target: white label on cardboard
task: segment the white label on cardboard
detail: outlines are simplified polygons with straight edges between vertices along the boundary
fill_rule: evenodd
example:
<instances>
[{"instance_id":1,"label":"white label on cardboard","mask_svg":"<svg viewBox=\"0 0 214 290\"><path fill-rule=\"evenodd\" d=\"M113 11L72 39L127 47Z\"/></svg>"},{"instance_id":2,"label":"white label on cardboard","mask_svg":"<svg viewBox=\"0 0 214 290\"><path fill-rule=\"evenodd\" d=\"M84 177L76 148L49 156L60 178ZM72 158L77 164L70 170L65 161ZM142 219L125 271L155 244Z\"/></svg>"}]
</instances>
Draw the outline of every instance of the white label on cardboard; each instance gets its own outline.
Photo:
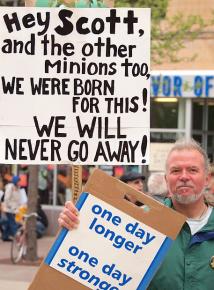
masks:
<instances>
[{"instance_id":1,"label":"white label on cardboard","mask_svg":"<svg viewBox=\"0 0 214 290\"><path fill-rule=\"evenodd\" d=\"M150 9L119 8L115 9L101 8L69 9L24 7L0 7L0 64L0 159L2 163L49 164L110 164L148 164L149 149L150 107Z\"/></svg>"},{"instance_id":2,"label":"white label on cardboard","mask_svg":"<svg viewBox=\"0 0 214 290\"><path fill-rule=\"evenodd\" d=\"M84 193L85 195L80 212L80 223L77 230L69 231L63 238L59 237L46 259L46 263L55 269L78 281L91 289L107 289L111 290L124 289L124 290L145 289L161 261L168 247L171 243L171 240L161 233L154 229L136 220L123 212L95 197Z\"/></svg>"}]
</instances>

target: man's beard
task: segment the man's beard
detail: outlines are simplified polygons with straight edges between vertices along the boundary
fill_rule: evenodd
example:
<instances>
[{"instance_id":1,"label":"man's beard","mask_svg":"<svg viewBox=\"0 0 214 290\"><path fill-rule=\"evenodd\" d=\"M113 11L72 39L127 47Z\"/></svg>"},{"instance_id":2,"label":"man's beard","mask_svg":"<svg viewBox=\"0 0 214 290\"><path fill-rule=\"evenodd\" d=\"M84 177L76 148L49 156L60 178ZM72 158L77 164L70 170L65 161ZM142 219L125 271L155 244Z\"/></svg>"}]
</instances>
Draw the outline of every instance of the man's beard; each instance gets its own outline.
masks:
<instances>
[{"instance_id":1,"label":"man's beard","mask_svg":"<svg viewBox=\"0 0 214 290\"><path fill-rule=\"evenodd\" d=\"M181 194L175 193L174 192L173 197L178 203L183 204L191 204L195 202L200 199L201 196L204 195L205 189L203 189L199 194L195 194L187 195L186 196Z\"/></svg>"}]
</instances>

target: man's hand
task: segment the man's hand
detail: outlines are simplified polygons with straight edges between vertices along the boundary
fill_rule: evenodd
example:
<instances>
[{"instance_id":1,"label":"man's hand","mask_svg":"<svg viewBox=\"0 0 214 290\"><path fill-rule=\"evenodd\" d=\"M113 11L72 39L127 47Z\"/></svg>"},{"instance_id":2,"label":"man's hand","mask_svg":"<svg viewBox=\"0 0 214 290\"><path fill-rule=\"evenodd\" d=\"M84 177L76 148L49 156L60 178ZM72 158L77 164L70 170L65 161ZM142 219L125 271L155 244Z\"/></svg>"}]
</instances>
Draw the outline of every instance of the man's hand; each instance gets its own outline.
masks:
<instances>
[{"instance_id":1,"label":"man's hand","mask_svg":"<svg viewBox=\"0 0 214 290\"><path fill-rule=\"evenodd\" d=\"M77 209L74 204L70 201L67 201L65 204L65 206L59 216L58 220L59 226L67 228L69 230L71 230L77 228L79 223L79 219L78 217L79 213Z\"/></svg>"}]
</instances>

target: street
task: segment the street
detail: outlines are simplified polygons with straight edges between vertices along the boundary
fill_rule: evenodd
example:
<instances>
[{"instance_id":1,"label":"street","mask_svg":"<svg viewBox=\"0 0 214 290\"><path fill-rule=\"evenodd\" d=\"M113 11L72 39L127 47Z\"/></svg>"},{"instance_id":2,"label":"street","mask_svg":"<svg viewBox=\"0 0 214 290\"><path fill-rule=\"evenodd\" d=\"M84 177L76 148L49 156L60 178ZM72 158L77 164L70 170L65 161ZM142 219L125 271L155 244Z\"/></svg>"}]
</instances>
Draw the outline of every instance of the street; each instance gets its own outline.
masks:
<instances>
[{"instance_id":1,"label":"street","mask_svg":"<svg viewBox=\"0 0 214 290\"><path fill-rule=\"evenodd\" d=\"M10 262L10 250L11 242L3 242L0 239L0 290L27 290L37 271L39 266L37 262L36 265L24 265L23 263L14 265ZM48 252L51 246L54 241L54 237L49 237L49 236L38 240L38 258L44 258Z\"/></svg>"}]
</instances>

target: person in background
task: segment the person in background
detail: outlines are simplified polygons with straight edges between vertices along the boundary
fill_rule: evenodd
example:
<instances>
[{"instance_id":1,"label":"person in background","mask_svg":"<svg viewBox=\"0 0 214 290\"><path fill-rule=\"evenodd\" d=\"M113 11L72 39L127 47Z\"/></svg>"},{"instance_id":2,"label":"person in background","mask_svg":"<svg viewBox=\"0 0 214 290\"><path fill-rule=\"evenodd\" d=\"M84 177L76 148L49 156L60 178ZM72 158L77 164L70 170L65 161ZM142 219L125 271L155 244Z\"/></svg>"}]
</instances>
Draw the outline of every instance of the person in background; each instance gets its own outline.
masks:
<instances>
[{"instance_id":1,"label":"person in background","mask_svg":"<svg viewBox=\"0 0 214 290\"><path fill-rule=\"evenodd\" d=\"M29 180L28 166L26 165L21 165L20 168L19 173L19 177L20 179L19 184L20 188L23 188L27 194L28 192L28 178Z\"/></svg>"},{"instance_id":2,"label":"person in background","mask_svg":"<svg viewBox=\"0 0 214 290\"><path fill-rule=\"evenodd\" d=\"M4 170L3 177L2 175L3 179L3 184L5 185L11 182L12 178L12 174L10 174L10 172L8 168L6 167Z\"/></svg>"},{"instance_id":3,"label":"person in background","mask_svg":"<svg viewBox=\"0 0 214 290\"><path fill-rule=\"evenodd\" d=\"M49 204L49 198L48 181L48 171L45 165L40 165L38 176L38 189L39 197L42 205L43 204Z\"/></svg>"},{"instance_id":4,"label":"person in background","mask_svg":"<svg viewBox=\"0 0 214 290\"><path fill-rule=\"evenodd\" d=\"M145 179L145 177L141 174L137 172L132 172L132 171L124 174L120 177L120 181L121 181L127 184L133 188L138 191L143 192L144 185L143 183ZM142 206L143 205L141 202L137 201L135 197L130 194L127 193L125 196L126 199L138 206Z\"/></svg>"},{"instance_id":5,"label":"person in background","mask_svg":"<svg viewBox=\"0 0 214 290\"><path fill-rule=\"evenodd\" d=\"M151 174L148 179L147 185L148 189L148 193L147 194L152 197L158 201L163 203L164 201L164 200L168 194L168 191L164 173L151 173Z\"/></svg>"},{"instance_id":6,"label":"person in background","mask_svg":"<svg viewBox=\"0 0 214 290\"><path fill-rule=\"evenodd\" d=\"M128 172L124 174L120 177L120 179L121 181L127 184L132 187L136 190L142 192L143 190L143 183L145 179L145 177L141 174L137 172Z\"/></svg>"},{"instance_id":7,"label":"person in background","mask_svg":"<svg viewBox=\"0 0 214 290\"><path fill-rule=\"evenodd\" d=\"M43 210L38 198L36 213L37 213L36 225L36 229L37 237L38 239L43 237L46 232L48 225L48 219L44 211ZM15 220L18 225L19 226L23 225L25 216L27 213L27 204L20 206L15 216Z\"/></svg>"},{"instance_id":8,"label":"person in background","mask_svg":"<svg viewBox=\"0 0 214 290\"><path fill-rule=\"evenodd\" d=\"M19 176L13 176L11 182L8 183L5 187L5 193L4 197L3 210L6 217L6 221L4 224L3 228L2 239L5 241L10 241L11 239L15 234L17 230L18 226L15 219L15 216L19 209L19 207L23 205L23 204L27 204L27 196L25 191L19 187L18 183L20 179L19 180Z\"/></svg>"},{"instance_id":9,"label":"person in background","mask_svg":"<svg viewBox=\"0 0 214 290\"><path fill-rule=\"evenodd\" d=\"M37 218L36 225L37 238L42 238L46 232L48 225L48 219L38 199L37 208L37 216L38 214Z\"/></svg>"},{"instance_id":10,"label":"person in background","mask_svg":"<svg viewBox=\"0 0 214 290\"><path fill-rule=\"evenodd\" d=\"M4 187L2 179L0 177L0 204L3 200L4 194Z\"/></svg>"},{"instance_id":11,"label":"person in background","mask_svg":"<svg viewBox=\"0 0 214 290\"><path fill-rule=\"evenodd\" d=\"M3 206L2 206L4 198L4 187L2 179L0 177L0 229L1 235L3 234L3 230L4 218L4 214L2 213L3 209Z\"/></svg>"},{"instance_id":12,"label":"person in background","mask_svg":"<svg viewBox=\"0 0 214 290\"><path fill-rule=\"evenodd\" d=\"M176 239L169 250L162 264L151 281L148 290L166 290L170 289L177 290L190 290L188 289L212 290L214 283L214 214L213 207L207 204L205 200L205 190L210 180L209 161L206 153L197 142L192 139L190 140L181 139L176 142L169 153L166 162L166 180L170 198L165 199L164 204L187 217L186 221ZM63 210L60 214L58 221L59 225L65 227L70 230L77 227L79 222L78 211L72 202L67 202Z\"/></svg>"},{"instance_id":13,"label":"person in background","mask_svg":"<svg viewBox=\"0 0 214 290\"><path fill-rule=\"evenodd\" d=\"M212 205L214 205L214 165L213 163L210 167L210 170L211 178L206 189L205 198L207 202L208 203Z\"/></svg>"}]
</instances>

